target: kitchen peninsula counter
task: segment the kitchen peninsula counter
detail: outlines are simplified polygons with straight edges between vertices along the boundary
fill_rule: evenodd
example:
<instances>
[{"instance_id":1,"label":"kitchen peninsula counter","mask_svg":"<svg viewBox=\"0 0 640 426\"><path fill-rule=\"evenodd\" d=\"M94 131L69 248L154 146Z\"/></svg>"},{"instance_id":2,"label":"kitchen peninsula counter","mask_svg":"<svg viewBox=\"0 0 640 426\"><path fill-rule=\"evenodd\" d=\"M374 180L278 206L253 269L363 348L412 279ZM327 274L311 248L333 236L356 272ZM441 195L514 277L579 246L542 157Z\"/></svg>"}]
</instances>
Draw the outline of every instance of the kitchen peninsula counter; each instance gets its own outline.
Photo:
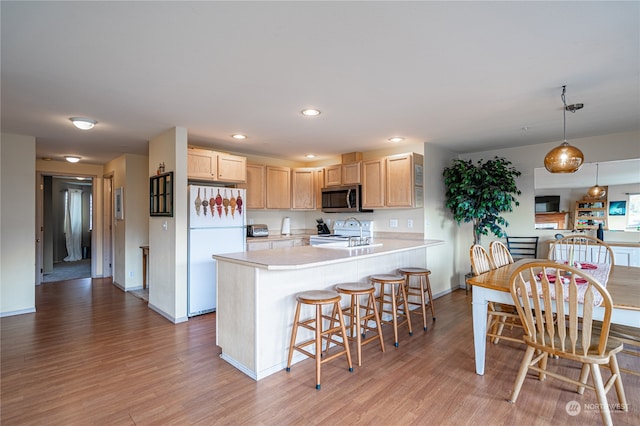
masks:
<instances>
[{"instance_id":1,"label":"kitchen peninsula counter","mask_svg":"<svg viewBox=\"0 0 640 426\"><path fill-rule=\"evenodd\" d=\"M222 350L221 357L254 379L259 380L286 367L291 332L296 303L296 294L303 291L333 289L336 284L347 282L366 282L371 274L390 273L401 267L427 267L427 249L444 243L437 240L416 240L376 239L374 243L383 245L353 249L324 248L317 246L308 246L219 255L212 256L217 260L217 311L216 316L217 344ZM313 315L311 307L303 306L302 316L309 317ZM295 352L293 363L306 358L302 354Z\"/></svg>"}]
</instances>

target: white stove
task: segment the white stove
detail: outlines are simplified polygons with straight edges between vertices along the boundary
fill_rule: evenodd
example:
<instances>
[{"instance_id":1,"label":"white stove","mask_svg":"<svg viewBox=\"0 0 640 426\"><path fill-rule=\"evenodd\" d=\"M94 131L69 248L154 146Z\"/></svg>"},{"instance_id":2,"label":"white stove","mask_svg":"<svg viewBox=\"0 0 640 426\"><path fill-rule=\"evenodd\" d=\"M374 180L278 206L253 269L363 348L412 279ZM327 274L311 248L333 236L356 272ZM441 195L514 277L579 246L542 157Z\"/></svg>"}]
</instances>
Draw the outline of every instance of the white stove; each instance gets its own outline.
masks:
<instances>
[{"instance_id":1,"label":"white stove","mask_svg":"<svg viewBox=\"0 0 640 426\"><path fill-rule=\"evenodd\" d=\"M355 246L370 245L373 241L373 221L367 220L358 220L354 218L349 218L342 220L336 220L334 223L333 234L315 235L310 236L310 245L315 246L329 243L344 242L351 246Z\"/></svg>"}]
</instances>

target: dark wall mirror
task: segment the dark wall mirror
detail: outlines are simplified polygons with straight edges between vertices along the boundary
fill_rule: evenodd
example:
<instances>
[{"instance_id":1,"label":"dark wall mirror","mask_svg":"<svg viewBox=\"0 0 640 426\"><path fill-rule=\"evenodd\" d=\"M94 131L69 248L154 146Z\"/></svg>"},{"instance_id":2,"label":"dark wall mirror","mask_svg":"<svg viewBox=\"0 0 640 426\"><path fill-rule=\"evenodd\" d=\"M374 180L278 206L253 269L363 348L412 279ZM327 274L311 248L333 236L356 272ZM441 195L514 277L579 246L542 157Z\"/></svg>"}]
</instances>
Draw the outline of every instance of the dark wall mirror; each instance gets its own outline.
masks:
<instances>
[{"instance_id":1,"label":"dark wall mirror","mask_svg":"<svg viewBox=\"0 0 640 426\"><path fill-rule=\"evenodd\" d=\"M534 191L535 225L536 229L555 229L562 230L597 229L599 223L603 223L605 229L613 231L638 231L639 222L638 211L640 200L640 159L623 160L584 164L579 171L573 174L552 174L543 168L535 168L534 173ZM587 190L596 184L596 180L598 185L606 187L606 195L600 199L587 199Z\"/></svg>"}]
</instances>

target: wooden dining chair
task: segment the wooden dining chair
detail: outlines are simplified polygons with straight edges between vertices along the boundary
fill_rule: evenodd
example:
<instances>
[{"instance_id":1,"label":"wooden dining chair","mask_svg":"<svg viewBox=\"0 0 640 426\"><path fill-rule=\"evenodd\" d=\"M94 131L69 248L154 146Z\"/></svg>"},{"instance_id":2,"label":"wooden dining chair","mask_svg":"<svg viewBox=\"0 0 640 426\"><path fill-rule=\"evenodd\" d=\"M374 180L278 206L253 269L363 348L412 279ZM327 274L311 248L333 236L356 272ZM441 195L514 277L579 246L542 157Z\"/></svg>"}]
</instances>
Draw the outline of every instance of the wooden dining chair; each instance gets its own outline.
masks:
<instances>
[{"instance_id":1,"label":"wooden dining chair","mask_svg":"<svg viewBox=\"0 0 640 426\"><path fill-rule=\"evenodd\" d=\"M489 252L492 260L495 267L499 267L507 265L513 263L514 261L506 245L499 241L495 240L490 243L489 248Z\"/></svg>"},{"instance_id":2,"label":"wooden dining chair","mask_svg":"<svg viewBox=\"0 0 640 426\"><path fill-rule=\"evenodd\" d=\"M521 265L512 272L509 279L510 291L525 331L524 338L527 347L521 363L509 401L515 404L529 369L536 371L540 380L544 380L547 375L575 385L580 395L586 387L595 391L604 424L612 424L606 393L614 386L621 408L626 412L628 408L616 355L624 348L622 342L610 336L609 332L613 303L608 291L593 277L579 269L548 260L536 261ZM548 356L555 356L580 363L582 367L578 380L547 369ZM598 305L605 309L600 331L593 327L593 307ZM607 364L612 373L604 384L600 366ZM587 384L589 373L593 384ZM555 304L558 299L566 302Z\"/></svg>"},{"instance_id":3,"label":"wooden dining chair","mask_svg":"<svg viewBox=\"0 0 640 426\"><path fill-rule=\"evenodd\" d=\"M508 325L512 328L521 326L519 319L514 306L506 304L501 304L493 302L489 302L487 316L487 335L493 344L498 344L501 337L502 339L523 343L523 340L507 336L503 336L504 326ZM479 244L471 245L470 254L471 264L474 275L478 275L489 271L495 269L495 265L485 248Z\"/></svg>"},{"instance_id":4,"label":"wooden dining chair","mask_svg":"<svg viewBox=\"0 0 640 426\"><path fill-rule=\"evenodd\" d=\"M528 237L524 237L508 236L506 238L508 248L511 254L514 259L527 258L537 258L537 252L539 236Z\"/></svg>"},{"instance_id":5,"label":"wooden dining chair","mask_svg":"<svg viewBox=\"0 0 640 426\"><path fill-rule=\"evenodd\" d=\"M605 242L597 238L587 235L570 235L554 241L550 246L548 258L557 261L568 261L573 253L573 262L585 263L585 262L614 264L614 256L613 249Z\"/></svg>"}]
</instances>

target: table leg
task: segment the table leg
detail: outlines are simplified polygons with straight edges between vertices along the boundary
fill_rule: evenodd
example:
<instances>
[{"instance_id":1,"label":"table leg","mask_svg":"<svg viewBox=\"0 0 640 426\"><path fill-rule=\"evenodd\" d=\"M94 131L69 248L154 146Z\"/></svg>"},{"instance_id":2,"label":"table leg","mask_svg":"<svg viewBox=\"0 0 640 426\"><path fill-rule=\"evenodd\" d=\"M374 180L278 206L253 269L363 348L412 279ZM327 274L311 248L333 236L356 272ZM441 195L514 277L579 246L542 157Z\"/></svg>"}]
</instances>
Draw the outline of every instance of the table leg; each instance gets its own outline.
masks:
<instances>
[{"instance_id":1,"label":"table leg","mask_svg":"<svg viewBox=\"0 0 640 426\"><path fill-rule=\"evenodd\" d=\"M472 311L473 321L474 343L475 357L476 373L479 375L484 375L486 344L487 320L487 309L488 301L485 288L478 286L474 286L472 296Z\"/></svg>"}]
</instances>

